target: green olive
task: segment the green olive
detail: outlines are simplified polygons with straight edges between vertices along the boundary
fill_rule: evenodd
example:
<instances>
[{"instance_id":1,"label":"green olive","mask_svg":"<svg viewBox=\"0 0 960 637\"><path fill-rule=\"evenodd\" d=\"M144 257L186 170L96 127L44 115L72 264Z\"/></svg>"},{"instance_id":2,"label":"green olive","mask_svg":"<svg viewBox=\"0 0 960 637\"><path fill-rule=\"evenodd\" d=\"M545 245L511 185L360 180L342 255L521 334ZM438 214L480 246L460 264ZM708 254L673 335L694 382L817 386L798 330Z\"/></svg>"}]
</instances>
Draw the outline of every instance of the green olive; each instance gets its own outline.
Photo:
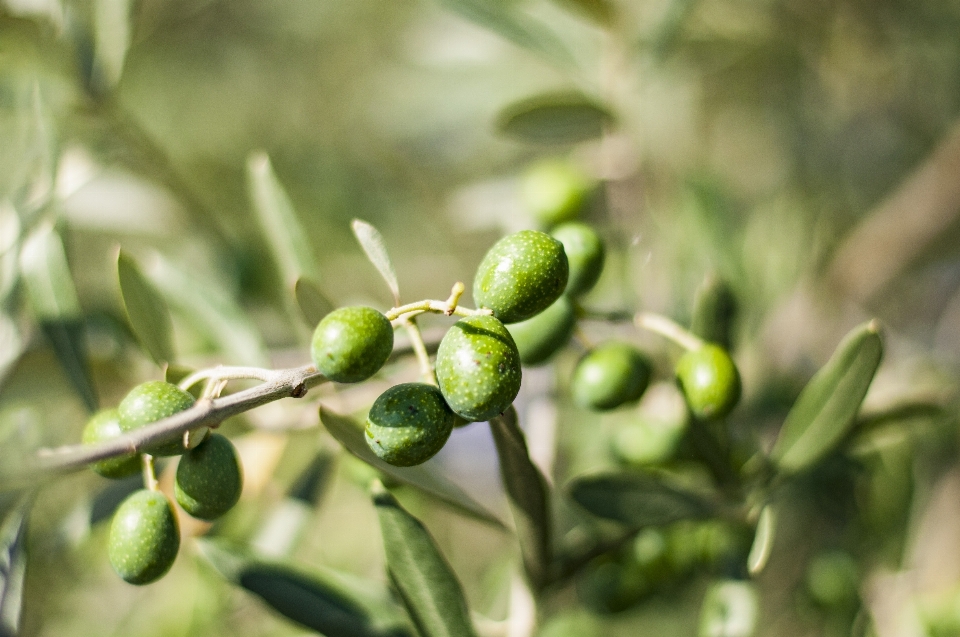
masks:
<instances>
[{"instance_id":1,"label":"green olive","mask_svg":"<svg viewBox=\"0 0 960 637\"><path fill-rule=\"evenodd\" d=\"M723 418L736 406L741 394L741 386L740 377L736 366L726 350L716 344L708 343L697 349L686 352L679 360L676 367L676 376L692 414L702 420Z\"/></svg>"},{"instance_id":2,"label":"green olive","mask_svg":"<svg viewBox=\"0 0 960 637\"><path fill-rule=\"evenodd\" d=\"M436 358L436 372L442 394L450 408L458 415L470 421L484 421L500 414L510 406L519 392L521 381L521 365L517 347L505 326L493 316L478 315L463 318L453 325L441 341Z\"/></svg>"},{"instance_id":3,"label":"green olive","mask_svg":"<svg viewBox=\"0 0 960 637\"><path fill-rule=\"evenodd\" d=\"M565 294L545 310L532 318L506 326L518 347L521 363L528 365L537 365L546 361L569 341L576 324L576 317L573 304Z\"/></svg>"},{"instance_id":4,"label":"green olive","mask_svg":"<svg viewBox=\"0 0 960 637\"><path fill-rule=\"evenodd\" d=\"M588 293L596 284L602 272L605 259L605 248L602 240L594 229L586 224L575 222L570 222L559 225L551 232L552 236L563 244L569 267L569 277L565 292L568 296L575 297Z\"/></svg>"},{"instance_id":5,"label":"green olive","mask_svg":"<svg viewBox=\"0 0 960 637\"><path fill-rule=\"evenodd\" d=\"M396 466L411 466L421 464L436 454L445 444L451 433L456 416L447 404L439 388L425 383L404 383L390 388L378 397L371 408L366 423L366 442L377 456L389 464Z\"/></svg>"},{"instance_id":6,"label":"green olive","mask_svg":"<svg viewBox=\"0 0 960 637\"><path fill-rule=\"evenodd\" d=\"M107 409L99 412L90 418L85 427L82 434L82 443L87 444L93 444L113 439L124 433L120 426L118 409ZM90 465L91 469L103 477L114 479L119 479L135 474L141 470L141 462L139 454L126 454L124 455L95 462Z\"/></svg>"},{"instance_id":7,"label":"green olive","mask_svg":"<svg viewBox=\"0 0 960 637\"><path fill-rule=\"evenodd\" d=\"M312 360L323 375L336 382L353 383L365 380L381 369L392 352L394 339L393 329L389 320L380 312L372 308L361 306L351 306L337 309L329 313L320 321L313 335L311 351Z\"/></svg>"},{"instance_id":8,"label":"green olive","mask_svg":"<svg viewBox=\"0 0 960 637\"><path fill-rule=\"evenodd\" d=\"M130 391L118 406L120 428L125 432L132 431L150 423L166 418L194 406L195 400L191 394L170 383L159 381L149 381L139 385ZM164 456L178 455L184 452L181 434L174 434L169 440L152 445L144 451L153 455Z\"/></svg>"},{"instance_id":9,"label":"green olive","mask_svg":"<svg viewBox=\"0 0 960 637\"><path fill-rule=\"evenodd\" d=\"M650 381L652 370L651 364L644 354L629 344L618 342L608 342L593 349L581 358L574 371L571 385L573 399L576 404L585 408L600 411L609 410L637 400L641 397Z\"/></svg>"},{"instance_id":10,"label":"green olive","mask_svg":"<svg viewBox=\"0 0 960 637\"><path fill-rule=\"evenodd\" d=\"M139 585L151 583L166 574L172 565L179 550L180 538L178 523L170 501L161 492L140 490L130 495L115 512L110 529L108 543L108 559L119 576L129 583Z\"/></svg>"},{"instance_id":11,"label":"green olive","mask_svg":"<svg viewBox=\"0 0 960 637\"><path fill-rule=\"evenodd\" d=\"M546 159L531 165L523 176L521 182L521 198L526 208L536 220L547 226L576 218L582 209L592 186L591 182L583 172L567 161L556 159Z\"/></svg>"},{"instance_id":12,"label":"green olive","mask_svg":"<svg viewBox=\"0 0 960 637\"><path fill-rule=\"evenodd\" d=\"M506 236L493 245L478 267L474 281L473 294L475 302L481 307L491 309L496 317L504 323L514 323L528 319L544 310L556 301L564 291L568 278L568 264L562 243L542 232L526 230Z\"/></svg>"},{"instance_id":13,"label":"green olive","mask_svg":"<svg viewBox=\"0 0 960 637\"><path fill-rule=\"evenodd\" d=\"M240 498L243 482L242 469L237 451L228 438L216 433L210 433L201 444L185 453L180 459L177 469L175 483L175 495L177 501L183 509L193 517L204 520L213 520L221 516L234 506Z\"/></svg>"}]
</instances>

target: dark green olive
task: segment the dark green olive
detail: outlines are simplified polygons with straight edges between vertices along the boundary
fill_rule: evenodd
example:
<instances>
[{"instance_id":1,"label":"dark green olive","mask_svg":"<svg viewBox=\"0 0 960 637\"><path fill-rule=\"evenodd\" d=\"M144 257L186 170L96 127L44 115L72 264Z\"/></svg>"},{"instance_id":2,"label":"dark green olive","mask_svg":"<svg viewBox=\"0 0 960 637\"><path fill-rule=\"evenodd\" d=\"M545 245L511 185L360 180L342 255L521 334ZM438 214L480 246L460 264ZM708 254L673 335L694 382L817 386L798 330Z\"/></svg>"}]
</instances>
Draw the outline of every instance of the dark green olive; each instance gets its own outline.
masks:
<instances>
[{"instance_id":1,"label":"dark green olive","mask_svg":"<svg viewBox=\"0 0 960 637\"><path fill-rule=\"evenodd\" d=\"M526 365L536 365L546 361L569 341L576 324L576 318L573 304L565 294L544 311L530 319L506 326L517 345L521 362Z\"/></svg>"},{"instance_id":2,"label":"dark green olive","mask_svg":"<svg viewBox=\"0 0 960 637\"><path fill-rule=\"evenodd\" d=\"M396 466L411 466L421 464L436 454L445 444L451 433L456 416L447 404L439 388L425 383L404 383L390 388L378 397L371 408L366 423L366 442L377 456L389 464Z\"/></svg>"},{"instance_id":3,"label":"dark green olive","mask_svg":"<svg viewBox=\"0 0 960 637\"><path fill-rule=\"evenodd\" d=\"M145 425L168 417L193 406L196 401L192 395L173 384L161 381L149 381L139 385L130 391L118 406L120 428L125 432L133 431ZM167 441L153 444L144 451L153 455L164 456L178 455L184 452L181 434L175 434Z\"/></svg>"},{"instance_id":4,"label":"dark green olive","mask_svg":"<svg viewBox=\"0 0 960 637\"><path fill-rule=\"evenodd\" d=\"M521 381L521 364L516 345L506 327L497 319L491 316L478 315L463 318L451 327L440 343L436 359L436 372L442 394L450 408L458 415L470 421L484 421L500 414L510 406L519 392Z\"/></svg>"},{"instance_id":5,"label":"dark green olive","mask_svg":"<svg viewBox=\"0 0 960 637\"><path fill-rule=\"evenodd\" d=\"M311 351L312 359L320 372L334 382L353 383L365 380L380 370L392 352L394 339L393 329L388 319L380 312L372 308L361 306L338 308L326 315L319 323L313 335Z\"/></svg>"},{"instance_id":6,"label":"dark green olive","mask_svg":"<svg viewBox=\"0 0 960 637\"><path fill-rule=\"evenodd\" d=\"M560 224L551 232L552 236L563 244L569 267L569 277L565 292L569 296L576 297L589 292L596 284L602 272L605 259L605 248L602 240L593 228L585 224L576 222Z\"/></svg>"},{"instance_id":7,"label":"dark green olive","mask_svg":"<svg viewBox=\"0 0 960 637\"><path fill-rule=\"evenodd\" d=\"M129 583L139 585L151 583L166 574L175 560L180 544L180 534L177 520L171 504L165 495L157 491L139 490L127 497L114 514L110 529L107 548L109 561L119 576Z\"/></svg>"},{"instance_id":8,"label":"dark green olive","mask_svg":"<svg viewBox=\"0 0 960 637\"><path fill-rule=\"evenodd\" d=\"M612 409L637 400L642 396L650 380L652 369L650 362L644 354L629 344L618 342L608 342L593 349L581 358L574 371L571 384L573 399L576 404L584 408L601 411Z\"/></svg>"},{"instance_id":9,"label":"dark green olive","mask_svg":"<svg viewBox=\"0 0 960 637\"><path fill-rule=\"evenodd\" d=\"M576 218L582 209L592 186L591 182L583 172L569 162L564 160L551 158L540 161L530 166L523 176L521 182L521 198L526 208L536 220L547 226Z\"/></svg>"},{"instance_id":10,"label":"dark green olive","mask_svg":"<svg viewBox=\"0 0 960 637\"><path fill-rule=\"evenodd\" d=\"M740 377L736 366L726 350L716 344L708 343L697 349L686 352L679 360L676 367L676 376L692 414L702 420L722 418L734 408L739 400L741 392Z\"/></svg>"},{"instance_id":11,"label":"dark green olive","mask_svg":"<svg viewBox=\"0 0 960 637\"><path fill-rule=\"evenodd\" d=\"M93 444L113 439L124 433L120 426L118 409L107 409L99 412L90 418L85 427L82 434L82 443L87 444ZM90 465L91 469L103 477L114 479L119 479L135 474L141 470L141 462L139 454L126 454L124 455L95 462Z\"/></svg>"},{"instance_id":12,"label":"dark green olive","mask_svg":"<svg viewBox=\"0 0 960 637\"><path fill-rule=\"evenodd\" d=\"M183 454L177 468L175 484L175 494L178 504L193 517L204 520L213 520L221 516L234 506L240 498L243 482L242 469L237 451L228 438L216 433L210 433L201 444Z\"/></svg>"},{"instance_id":13,"label":"dark green olive","mask_svg":"<svg viewBox=\"0 0 960 637\"><path fill-rule=\"evenodd\" d=\"M514 323L528 319L546 309L559 298L566 286L568 278L568 262L561 243L543 232L526 230L506 236L492 246L478 267L474 281L473 294L475 302L481 307L491 309L496 317L504 323Z\"/></svg>"}]
</instances>

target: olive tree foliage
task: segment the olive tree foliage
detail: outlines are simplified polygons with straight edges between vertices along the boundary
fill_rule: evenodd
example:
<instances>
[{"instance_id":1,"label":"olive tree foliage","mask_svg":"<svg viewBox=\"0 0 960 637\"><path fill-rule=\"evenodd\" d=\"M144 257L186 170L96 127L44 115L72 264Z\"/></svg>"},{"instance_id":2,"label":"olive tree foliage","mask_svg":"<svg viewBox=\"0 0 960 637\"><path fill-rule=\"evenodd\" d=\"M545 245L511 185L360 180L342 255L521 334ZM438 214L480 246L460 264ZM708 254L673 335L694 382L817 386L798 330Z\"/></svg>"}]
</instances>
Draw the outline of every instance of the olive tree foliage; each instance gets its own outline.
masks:
<instances>
[{"instance_id":1,"label":"olive tree foliage","mask_svg":"<svg viewBox=\"0 0 960 637\"><path fill-rule=\"evenodd\" d=\"M819 3L790 0L452 0L412 2L1 0L0 22L0 634L21 635L566 635L887 635L904 624L931 636L957 633L960 576L957 424L960 351L960 74L960 7L935 0ZM331 383L310 351L316 326L339 307L374 307L396 332L386 363L362 383ZM461 349L478 343L470 324L492 324L515 295L530 294L496 345L506 366L515 348L523 363L519 395L492 375L452 388L440 342L453 333ZM388 454L390 408L376 401L408 383L438 384L424 395L446 427L410 453ZM562 242L574 288L559 294L559 257L501 277L484 265L499 237L543 230ZM181 406L98 438L83 433L92 415L121 405L133 388L158 380L181 386ZM514 403L482 423L443 411L485 383ZM163 521L154 556L124 553L144 537L111 531L116 519ZM199 460L213 439L220 447L217 466ZM169 504L170 510L134 509L133 499Z\"/></svg>"}]
</instances>

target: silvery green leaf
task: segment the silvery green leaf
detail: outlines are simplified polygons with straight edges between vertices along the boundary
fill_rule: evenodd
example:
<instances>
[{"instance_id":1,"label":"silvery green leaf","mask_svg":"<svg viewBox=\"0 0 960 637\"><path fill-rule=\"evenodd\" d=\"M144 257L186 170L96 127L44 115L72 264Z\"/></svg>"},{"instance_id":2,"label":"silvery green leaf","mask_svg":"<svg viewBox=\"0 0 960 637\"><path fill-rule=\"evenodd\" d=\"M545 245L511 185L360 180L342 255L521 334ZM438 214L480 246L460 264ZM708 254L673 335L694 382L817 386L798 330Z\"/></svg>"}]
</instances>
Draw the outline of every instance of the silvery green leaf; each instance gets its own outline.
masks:
<instances>
[{"instance_id":1,"label":"silvery green leaf","mask_svg":"<svg viewBox=\"0 0 960 637\"><path fill-rule=\"evenodd\" d=\"M669 485L656 475L648 472L631 471L579 477L572 482L569 488L571 497L586 510L600 517L618 521L627 525L638 527L662 525L685 519L699 519L710 517L716 507L699 495Z\"/></svg>"},{"instance_id":2,"label":"silvery green leaf","mask_svg":"<svg viewBox=\"0 0 960 637\"><path fill-rule=\"evenodd\" d=\"M762 509L756 526L754 540L747 558L747 567L749 575L754 576L763 571L771 554L776 534L776 512L770 504Z\"/></svg>"},{"instance_id":3,"label":"silvery green leaf","mask_svg":"<svg viewBox=\"0 0 960 637\"><path fill-rule=\"evenodd\" d=\"M95 75L94 80L96 89L108 91L113 89L120 79L131 42L131 26L132 0L94 0L94 45Z\"/></svg>"},{"instance_id":4,"label":"silvery green leaf","mask_svg":"<svg viewBox=\"0 0 960 637\"><path fill-rule=\"evenodd\" d=\"M172 338L172 324L166 303L156 290L143 276L134 260L121 249L117 256L117 271L122 301L131 329L143 348L157 364L161 366L172 361L174 357Z\"/></svg>"},{"instance_id":5,"label":"silvery green leaf","mask_svg":"<svg viewBox=\"0 0 960 637\"><path fill-rule=\"evenodd\" d=\"M299 277L296 281L294 288L295 297L302 315L309 326L315 327L323 317L335 308L334 304L330 301L317 284L307 277Z\"/></svg>"},{"instance_id":6,"label":"silvery green leaf","mask_svg":"<svg viewBox=\"0 0 960 637\"><path fill-rule=\"evenodd\" d=\"M376 228L367 222L355 218L350 225L359 243L370 261L376 268L390 289L396 305L399 305L399 287L396 272L388 253L382 236Z\"/></svg>"}]
</instances>

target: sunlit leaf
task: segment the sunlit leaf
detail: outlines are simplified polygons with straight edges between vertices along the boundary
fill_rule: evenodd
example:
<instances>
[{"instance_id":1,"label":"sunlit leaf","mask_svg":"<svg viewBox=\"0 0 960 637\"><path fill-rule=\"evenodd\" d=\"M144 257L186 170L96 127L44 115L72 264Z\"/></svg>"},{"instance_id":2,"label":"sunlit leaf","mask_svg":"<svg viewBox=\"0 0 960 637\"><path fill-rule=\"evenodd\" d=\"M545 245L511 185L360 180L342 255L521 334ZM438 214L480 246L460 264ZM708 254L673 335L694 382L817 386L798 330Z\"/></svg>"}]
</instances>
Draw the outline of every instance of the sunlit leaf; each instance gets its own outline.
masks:
<instances>
[{"instance_id":1,"label":"sunlit leaf","mask_svg":"<svg viewBox=\"0 0 960 637\"><path fill-rule=\"evenodd\" d=\"M172 326L168 308L163 299L149 282L144 278L134 260L122 250L117 254L117 269L122 301L132 330L140 344L157 364L162 366L174 360L174 354L171 334Z\"/></svg>"},{"instance_id":2,"label":"sunlit leaf","mask_svg":"<svg viewBox=\"0 0 960 637\"><path fill-rule=\"evenodd\" d=\"M330 637L393 637L410 636L399 608L390 601L388 591L376 582L363 581L325 569L308 572L289 564L258 559L241 550L220 542L206 540L200 542L201 553L224 578L258 596L278 613L299 624Z\"/></svg>"},{"instance_id":3,"label":"sunlit leaf","mask_svg":"<svg viewBox=\"0 0 960 637\"><path fill-rule=\"evenodd\" d=\"M382 236L378 230L370 224L358 219L354 219L351 225L353 231L359 243L370 261L374 265L389 287L394 298L394 302L399 306L399 287L396 272L388 253Z\"/></svg>"},{"instance_id":4,"label":"sunlit leaf","mask_svg":"<svg viewBox=\"0 0 960 637\"><path fill-rule=\"evenodd\" d=\"M335 308L334 304L330 301L315 282L306 277L301 277L296 280L294 288L295 296L300 311L309 326L315 327L323 317Z\"/></svg>"},{"instance_id":5,"label":"sunlit leaf","mask_svg":"<svg viewBox=\"0 0 960 637\"><path fill-rule=\"evenodd\" d=\"M538 144L570 144L600 137L606 127L614 121L609 111L594 101L579 93L568 92L543 94L519 101L503 109L497 117L497 127L500 132L522 141Z\"/></svg>"},{"instance_id":6,"label":"sunlit leaf","mask_svg":"<svg viewBox=\"0 0 960 637\"><path fill-rule=\"evenodd\" d=\"M32 501L32 497L24 497L7 515L0 527L0 635L11 636L19 634L19 627L22 609L24 584L27 560L26 549L26 521Z\"/></svg>"},{"instance_id":7,"label":"sunlit leaf","mask_svg":"<svg viewBox=\"0 0 960 637\"><path fill-rule=\"evenodd\" d=\"M544 585L549 580L551 561L551 526L548 487L543 475L530 459L524 435L518 426L516 409L510 408L503 416L492 419L489 423L498 453L501 477L512 509L525 567L531 581L536 588Z\"/></svg>"},{"instance_id":8,"label":"sunlit leaf","mask_svg":"<svg viewBox=\"0 0 960 637\"><path fill-rule=\"evenodd\" d=\"M834 448L850 429L882 358L883 346L878 323L871 321L852 330L838 346L831 358L813 377L801 393L788 415L770 455L783 472L795 472L810 466Z\"/></svg>"},{"instance_id":9,"label":"sunlit leaf","mask_svg":"<svg viewBox=\"0 0 960 637\"><path fill-rule=\"evenodd\" d=\"M571 497L586 510L600 517L618 521L631 526L648 526L661 525L685 519L708 518L714 511L714 507L710 502L695 494L681 490L665 483L662 479L650 473L632 472L623 472L580 477L575 479L569 487Z\"/></svg>"},{"instance_id":10,"label":"sunlit leaf","mask_svg":"<svg viewBox=\"0 0 960 637\"><path fill-rule=\"evenodd\" d=\"M750 575L757 575L764 569L770 557L776 534L776 515L772 505L767 505L762 510L758 519L753 543L747 559L747 567Z\"/></svg>"},{"instance_id":11,"label":"sunlit leaf","mask_svg":"<svg viewBox=\"0 0 960 637\"><path fill-rule=\"evenodd\" d=\"M500 526L503 524L493 515L456 485L432 469L430 463L409 467L395 467L380 460L370 449L364 440L363 426L352 419L336 413L321 405L320 410L320 419L327 431L350 452L362 460L390 477L415 487L445 503L475 518Z\"/></svg>"},{"instance_id":12,"label":"sunlit leaf","mask_svg":"<svg viewBox=\"0 0 960 637\"><path fill-rule=\"evenodd\" d=\"M698 637L751 637L756 631L759 612L759 601L755 587L751 582L730 580L714 584L707 592L701 610L701 618Z\"/></svg>"},{"instance_id":13,"label":"sunlit leaf","mask_svg":"<svg viewBox=\"0 0 960 637\"><path fill-rule=\"evenodd\" d=\"M131 41L131 20L132 0L94 0L94 39L95 43L94 60L94 88L99 91L108 91L114 88L120 79Z\"/></svg>"},{"instance_id":14,"label":"sunlit leaf","mask_svg":"<svg viewBox=\"0 0 960 637\"><path fill-rule=\"evenodd\" d=\"M392 494L381 486L374 488L373 499L380 522L389 574L412 620L422 637L471 637L475 635L467 606L460 583L424 525L402 508Z\"/></svg>"}]
</instances>

